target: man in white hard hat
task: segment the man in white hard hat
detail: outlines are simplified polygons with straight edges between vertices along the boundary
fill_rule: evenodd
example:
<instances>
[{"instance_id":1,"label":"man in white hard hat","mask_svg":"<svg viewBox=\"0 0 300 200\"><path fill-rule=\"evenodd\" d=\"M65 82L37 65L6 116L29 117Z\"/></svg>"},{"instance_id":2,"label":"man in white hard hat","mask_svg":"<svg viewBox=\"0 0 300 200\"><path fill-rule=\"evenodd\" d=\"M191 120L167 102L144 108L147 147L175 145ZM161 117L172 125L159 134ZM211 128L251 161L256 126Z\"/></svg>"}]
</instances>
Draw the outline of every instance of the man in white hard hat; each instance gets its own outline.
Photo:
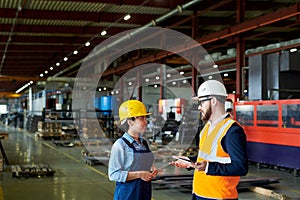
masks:
<instances>
[{"instance_id":1,"label":"man in white hard hat","mask_svg":"<svg viewBox=\"0 0 300 200\"><path fill-rule=\"evenodd\" d=\"M240 177L246 175L248 172L248 162L246 150L246 137L243 128L226 113L224 105L227 95L225 87L221 82L214 80L209 80L202 83L198 89L197 97L192 98L198 101L199 106L198 108L202 115L202 120L207 122L200 133L199 152L196 158L186 158L191 160L190 163L180 160L169 164L182 168L195 168L193 183L193 192L192 200L207 199L238 199L237 187Z\"/></svg>"}]
</instances>

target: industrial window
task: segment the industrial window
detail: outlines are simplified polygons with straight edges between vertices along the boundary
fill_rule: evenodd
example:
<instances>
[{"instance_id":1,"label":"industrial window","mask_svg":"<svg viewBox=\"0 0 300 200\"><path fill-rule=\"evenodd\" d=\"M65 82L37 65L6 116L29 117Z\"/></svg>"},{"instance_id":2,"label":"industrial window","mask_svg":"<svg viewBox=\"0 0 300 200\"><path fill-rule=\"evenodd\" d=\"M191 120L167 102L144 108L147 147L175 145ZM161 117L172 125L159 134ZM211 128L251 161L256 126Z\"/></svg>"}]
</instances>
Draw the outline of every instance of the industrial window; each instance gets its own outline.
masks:
<instances>
[{"instance_id":1,"label":"industrial window","mask_svg":"<svg viewBox=\"0 0 300 200\"><path fill-rule=\"evenodd\" d=\"M236 118L239 123L244 126L253 126L254 117L253 112L254 114L254 106L252 105L239 105L235 107L236 111Z\"/></svg>"},{"instance_id":2,"label":"industrial window","mask_svg":"<svg viewBox=\"0 0 300 200\"><path fill-rule=\"evenodd\" d=\"M300 128L300 114L299 116L300 108L300 104L283 104L282 107L282 116L283 126L287 128Z\"/></svg>"},{"instance_id":3,"label":"industrial window","mask_svg":"<svg viewBox=\"0 0 300 200\"><path fill-rule=\"evenodd\" d=\"M278 127L278 105L258 105L257 108L257 126Z\"/></svg>"}]
</instances>

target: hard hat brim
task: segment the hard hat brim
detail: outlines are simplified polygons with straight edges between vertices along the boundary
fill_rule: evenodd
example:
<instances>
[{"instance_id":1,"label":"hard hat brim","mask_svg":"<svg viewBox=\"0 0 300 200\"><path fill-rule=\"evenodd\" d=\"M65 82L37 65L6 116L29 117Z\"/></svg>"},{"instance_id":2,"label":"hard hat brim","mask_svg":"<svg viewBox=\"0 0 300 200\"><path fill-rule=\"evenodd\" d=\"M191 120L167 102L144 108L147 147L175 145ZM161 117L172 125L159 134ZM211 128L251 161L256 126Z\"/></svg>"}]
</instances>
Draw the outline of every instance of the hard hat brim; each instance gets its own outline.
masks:
<instances>
[{"instance_id":1,"label":"hard hat brim","mask_svg":"<svg viewBox=\"0 0 300 200\"><path fill-rule=\"evenodd\" d=\"M212 95L204 95L206 96L202 96L196 97L198 96L192 97L192 100L198 101L204 99L210 98Z\"/></svg>"},{"instance_id":2,"label":"hard hat brim","mask_svg":"<svg viewBox=\"0 0 300 200\"><path fill-rule=\"evenodd\" d=\"M191 98L193 99L191 100L198 101L199 99L199 97L195 96Z\"/></svg>"},{"instance_id":3,"label":"hard hat brim","mask_svg":"<svg viewBox=\"0 0 300 200\"><path fill-rule=\"evenodd\" d=\"M143 114L135 116L135 117L146 116L153 114L151 113L146 113L144 114Z\"/></svg>"},{"instance_id":4,"label":"hard hat brim","mask_svg":"<svg viewBox=\"0 0 300 200\"><path fill-rule=\"evenodd\" d=\"M151 113L147 113L143 114L134 116L135 117L147 116L153 114ZM125 117L127 118L123 118L119 120L120 122L126 119L132 118L130 117Z\"/></svg>"}]
</instances>

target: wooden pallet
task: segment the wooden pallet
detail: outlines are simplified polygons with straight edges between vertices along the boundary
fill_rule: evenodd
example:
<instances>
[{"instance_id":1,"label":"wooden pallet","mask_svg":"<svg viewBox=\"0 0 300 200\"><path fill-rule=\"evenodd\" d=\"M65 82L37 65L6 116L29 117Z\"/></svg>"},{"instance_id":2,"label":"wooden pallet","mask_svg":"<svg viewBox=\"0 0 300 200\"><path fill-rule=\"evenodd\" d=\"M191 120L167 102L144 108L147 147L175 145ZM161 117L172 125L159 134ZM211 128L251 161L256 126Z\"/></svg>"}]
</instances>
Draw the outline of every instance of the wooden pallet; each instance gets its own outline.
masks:
<instances>
[{"instance_id":1,"label":"wooden pallet","mask_svg":"<svg viewBox=\"0 0 300 200\"><path fill-rule=\"evenodd\" d=\"M273 190L268 189L261 187L253 187L255 188L251 188L250 190L259 194L266 196L270 198L279 200L283 200L287 199L287 196L285 194L281 194L276 192Z\"/></svg>"}]
</instances>

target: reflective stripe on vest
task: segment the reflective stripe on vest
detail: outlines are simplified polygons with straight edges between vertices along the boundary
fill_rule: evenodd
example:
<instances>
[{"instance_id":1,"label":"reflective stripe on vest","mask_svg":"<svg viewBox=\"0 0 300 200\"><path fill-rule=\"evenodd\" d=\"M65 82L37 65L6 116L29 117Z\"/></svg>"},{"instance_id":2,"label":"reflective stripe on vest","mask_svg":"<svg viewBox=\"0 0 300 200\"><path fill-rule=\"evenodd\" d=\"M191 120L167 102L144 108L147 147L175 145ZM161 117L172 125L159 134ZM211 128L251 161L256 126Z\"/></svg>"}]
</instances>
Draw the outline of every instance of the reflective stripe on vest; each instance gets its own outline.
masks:
<instances>
[{"instance_id":1,"label":"reflective stripe on vest","mask_svg":"<svg viewBox=\"0 0 300 200\"><path fill-rule=\"evenodd\" d=\"M193 187L193 192L198 196L215 199L238 198L238 194L236 188L240 178L239 176L217 176L207 175L202 171L195 170L194 174ZM229 118L226 118L216 125L216 126L208 136L209 123L207 123L200 133L199 151L197 161L199 162L203 160L210 162L231 163L230 157L223 149L221 143L222 138L225 136L228 130L232 125L235 121Z\"/></svg>"}]
</instances>

